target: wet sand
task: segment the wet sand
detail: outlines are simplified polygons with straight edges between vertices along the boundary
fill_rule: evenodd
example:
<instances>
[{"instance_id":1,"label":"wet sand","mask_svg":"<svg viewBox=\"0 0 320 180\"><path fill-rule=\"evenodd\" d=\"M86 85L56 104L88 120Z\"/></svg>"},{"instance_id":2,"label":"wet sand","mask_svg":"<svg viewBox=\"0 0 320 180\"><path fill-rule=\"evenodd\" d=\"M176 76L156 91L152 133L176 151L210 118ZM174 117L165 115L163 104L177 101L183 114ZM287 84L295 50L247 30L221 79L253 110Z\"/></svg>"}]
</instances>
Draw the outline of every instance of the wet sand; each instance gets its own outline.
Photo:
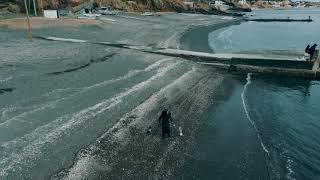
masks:
<instances>
[{"instance_id":1,"label":"wet sand","mask_svg":"<svg viewBox=\"0 0 320 180\"><path fill-rule=\"evenodd\" d=\"M7 158L1 160L0 177L12 179L24 177L35 179L170 179L181 178L187 161L196 154L195 139L208 113L208 109L218 102L220 97L225 96L229 76L221 74L215 69L178 58L171 58L129 50L122 50L98 45L78 44L54 42L37 39L29 43L25 32L19 30L13 31L2 28L0 32L4 44L1 50L5 57L1 62L1 67L9 64L16 68L0 72L2 77L12 76L3 85L15 85L15 91L4 94L1 106L2 118L1 123L9 125L2 127L2 132L15 130L14 134L1 134L1 145L6 144L0 152ZM180 39L190 27L207 25L211 27L222 23L235 21L216 16L178 14L156 17L129 16L101 17L102 29L90 26L68 27L51 27L36 29L33 34L71 38L165 47L181 48ZM184 134L181 138L177 134L177 129L173 127L172 138L161 140L161 131L157 120L163 108L168 108L172 113L176 127L181 126ZM28 126L13 126L28 121L33 122ZM152 134L145 133L150 125L152 129ZM100 59L111 54L106 61ZM15 119L19 120L16 124L10 123ZM15 143L22 141L17 148ZM19 53L15 53L17 48L21 49ZM9 161L12 157L16 161Z\"/></svg>"}]
</instances>

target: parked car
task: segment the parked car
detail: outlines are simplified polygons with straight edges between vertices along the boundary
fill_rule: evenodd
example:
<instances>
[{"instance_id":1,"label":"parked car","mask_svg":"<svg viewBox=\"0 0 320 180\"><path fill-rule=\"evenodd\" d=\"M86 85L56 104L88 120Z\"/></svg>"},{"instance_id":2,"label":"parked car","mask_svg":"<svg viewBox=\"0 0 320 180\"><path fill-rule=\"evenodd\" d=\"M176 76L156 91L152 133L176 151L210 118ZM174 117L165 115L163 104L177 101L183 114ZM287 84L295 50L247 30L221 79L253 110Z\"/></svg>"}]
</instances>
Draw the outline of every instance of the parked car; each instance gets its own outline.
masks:
<instances>
[{"instance_id":1,"label":"parked car","mask_svg":"<svg viewBox=\"0 0 320 180\"><path fill-rule=\"evenodd\" d=\"M150 12L145 12L141 14L144 16L154 16L154 13Z\"/></svg>"},{"instance_id":2,"label":"parked car","mask_svg":"<svg viewBox=\"0 0 320 180\"><path fill-rule=\"evenodd\" d=\"M117 13L116 12L111 10L110 8L106 7L101 7L98 11L100 14L105 15L116 15Z\"/></svg>"},{"instance_id":3,"label":"parked car","mask_svg":"<svg viewBox=\"0 0 320 180\"><path fill-rule=\"evenodd\" d=\"M85 8L83 13L79 16L77 17L80 19L95 19L100 16L101 16L101 14L93 13L92 13L91 9L89 9Z\"/></svg>"}]
</instances>

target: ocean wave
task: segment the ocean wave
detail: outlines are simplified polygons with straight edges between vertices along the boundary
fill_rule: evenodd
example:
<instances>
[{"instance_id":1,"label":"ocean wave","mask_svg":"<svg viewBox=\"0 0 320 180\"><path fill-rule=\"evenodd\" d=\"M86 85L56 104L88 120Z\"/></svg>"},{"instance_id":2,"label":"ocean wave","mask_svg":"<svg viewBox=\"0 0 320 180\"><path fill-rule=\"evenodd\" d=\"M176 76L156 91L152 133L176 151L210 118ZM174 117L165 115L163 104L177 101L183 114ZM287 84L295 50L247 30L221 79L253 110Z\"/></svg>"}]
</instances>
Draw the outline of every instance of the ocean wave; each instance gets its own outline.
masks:
<instances>
[{"instance_id":1,"label":"ocean wave","mask_svg":"<svg viewBox=\"0 0 320 180\"><path fill-rule=\"evenodd\" d=\"M224 28L220 30L215 31L211 33L208 35L208 39L209 45L212 50L216 51L220 49L229 49L231 48L233 43L231 39L232 33L233 35L233 31L232 27L227 27L229 28Z\"/></svg>"},{"instance_id":2,"label":"ocean wave","mask_svg":"<svg viewBox=\"0 0 320 180\"><path fill-rule=\"evenodd\" d=\"M249 112L249 108L247 104L247 100L245 96L245 95L247 92L248 87L251 83L251 75L253 74L249 73L248 72L247 78L247 82L244 87L243 92L241 94L242 101L244 110L245 110L245 115L246 113L247 118L255 130L257 134L257 136L260 142L261 146L265 153L267 153L269 156L269 152L262 139L259 131L254 121L254 120L251 119Z\"/></svg>"}]
</instances>

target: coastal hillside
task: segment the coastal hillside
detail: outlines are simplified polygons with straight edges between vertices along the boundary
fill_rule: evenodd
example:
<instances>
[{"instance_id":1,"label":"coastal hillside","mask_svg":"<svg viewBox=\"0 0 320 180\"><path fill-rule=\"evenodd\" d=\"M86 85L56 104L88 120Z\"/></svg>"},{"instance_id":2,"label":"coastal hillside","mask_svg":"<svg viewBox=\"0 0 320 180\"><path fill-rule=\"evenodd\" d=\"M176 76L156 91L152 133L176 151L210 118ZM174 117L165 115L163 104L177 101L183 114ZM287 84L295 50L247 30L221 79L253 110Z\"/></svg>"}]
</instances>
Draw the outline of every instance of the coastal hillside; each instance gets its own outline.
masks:
<instances>
[{"instance_id":1,"label":"coastal hillside","mask_svg":"<svg viewBox=\"0 0 320 180\"><path fill-rule=\"evenodd\" d=\"M97 0L96 2L102 5L105 5L110 6L117 9L121 9L129 11L141 11L145 10L160 11L182 11L186 9L186 8L183 3L183 0L139 0L133 1L115 0Z\"/></svg>"},{"instance_id":2,"label":"coastal hillside","mask_svg":"<svg viewBox=\"0 0 320 180\"><path fill-rule=\"evenodd\" d=\"M126 0L95 0L94 3L100 5L105 6L109 6L116 9L131 11L142 11L146 10L155 11L182 11L186 9L186 8L183 3L183 0L136 0L132 1ZM64 8L70 6L68 7L73 7L86 2L90 2L90 0L42 0L42 3L44 8L53 9ZM8 1L0 0L0 9L3 8L7 7L11 5L18 5L21 9L23 5L22 1L16 0L10 0ZM37 0L37 5L39 9L40 7L40 0Z\"/></svg>"},{"instance_id":3,"label":"coastal hillside","mask_svg":"<svg viewBox=\"0 0 320 180\"><path fill-rule=\"evenodd\" d=\"M182 12L189 9L183 2L183 0L127 0L93 0L94 4L103 6L107 6L111 7L115 9L123 10L131 12L132 11L169 11ZM42 4L45 9L59 9L69 7L74 7L83 3L90 2L90 0L42 0ZM18 0L10 0L8 1L0 0L0 9L4 8L7 10L9 6L18 6L23 12L23 5L22 1ZM195 5L196 7L200 6L202 7L208 4L199 2ZM36 0L37 8L40 9L40 0Z\"/></svg>"},{"instance_id":4,"label":"coastal hillside","mask_svg":"<svg viewBox=\"0 0 320 180\"><path fill-rule=\"evenodd\" d=\"M234 15L222 11L218 8L209 7L208 2L206 1L201 1L193 0L194 4L192 5L184 3L184 0L94 0L93 3L96 7L99 6L105 6L110 7L117 10L121 10L129 12L159 11L182 12L194 12L202 14L230 15ZM90 0L36 0L36 7L39 13L42 4L44 9L61 9L77 7L82 4L89 2L93 2ZM24 12L24 6L23 1L19 0L0 0L0 14L15 13L19 13ZM33 12L33 3L27 7L29 7L31 12Z\"/></svg>"}]
</instances>

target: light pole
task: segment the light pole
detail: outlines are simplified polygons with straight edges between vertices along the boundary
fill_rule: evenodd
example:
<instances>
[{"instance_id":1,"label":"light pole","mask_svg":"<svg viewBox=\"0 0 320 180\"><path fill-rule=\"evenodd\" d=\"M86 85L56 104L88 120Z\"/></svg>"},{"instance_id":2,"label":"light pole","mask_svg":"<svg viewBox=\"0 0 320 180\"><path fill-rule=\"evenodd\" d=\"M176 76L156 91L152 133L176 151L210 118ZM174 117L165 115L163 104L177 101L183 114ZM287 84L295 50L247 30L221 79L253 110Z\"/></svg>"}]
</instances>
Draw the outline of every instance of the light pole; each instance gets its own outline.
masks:
<instances>
[{"instance_id":1,"label":"light pole","mask_svg":"<svg viewBox=\"0 0 320 180\"><path fill-rule=\"evenodd\" d=\"M36 5L35 1L37 0L33 0L34 14L36 17L37 15Z\"/></svg>"}]
</instances>

